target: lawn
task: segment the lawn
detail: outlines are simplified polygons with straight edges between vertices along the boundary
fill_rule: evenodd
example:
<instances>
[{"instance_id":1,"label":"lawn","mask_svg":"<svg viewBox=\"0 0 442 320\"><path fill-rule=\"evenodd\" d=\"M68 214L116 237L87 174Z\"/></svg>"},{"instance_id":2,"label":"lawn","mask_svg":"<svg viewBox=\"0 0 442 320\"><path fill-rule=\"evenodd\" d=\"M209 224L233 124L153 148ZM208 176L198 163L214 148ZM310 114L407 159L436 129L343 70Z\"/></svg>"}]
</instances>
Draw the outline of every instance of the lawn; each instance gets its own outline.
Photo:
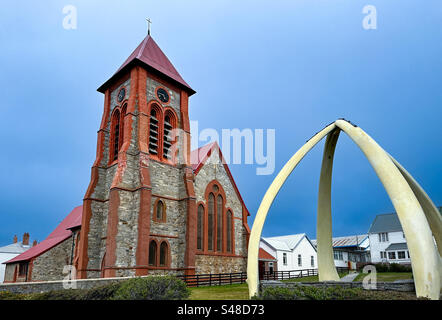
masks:
<instances>
[{"instance_id":1,"label":"lawn","mask_svg":"<svg viewBox=\"0 0 442 320\"><path fill-rule=\"evenodd\" d=\"M245 283L241 284L237 284L218 286L198 287L194 288L190 288L191 292L189 299L192 300L249 300L248 291L248 285Z\"/></svg>"},{"instance_id":2,"label":"lawn","mask_svg":"<svg viewBox=\"0 0 442 320\"><path fill-rule=\"evenodd\" d=\"M378 283L379 282L392 282L396 280L403 280L412 279L412 273L410 272L384 272L382 273L377 273L376 275ZM359 282L363 281L363 278L369 274L364 273L360 273L353 281L355 282Z\"/></svg>"},{"instance_id":3,"label":"lawn","mask_svg":"<svg viewBox=\"0 0 442 320\"><path fill-rule=\"evenodd\" d=\"M319 279L317 275L315 276L311 276L298 278L294 278L289 280L285 280L283 281L296 282L318 282L319 280ZM339 273L339 277L341 278L348 274L349 273Z\"/></svg>"}]
</instances>

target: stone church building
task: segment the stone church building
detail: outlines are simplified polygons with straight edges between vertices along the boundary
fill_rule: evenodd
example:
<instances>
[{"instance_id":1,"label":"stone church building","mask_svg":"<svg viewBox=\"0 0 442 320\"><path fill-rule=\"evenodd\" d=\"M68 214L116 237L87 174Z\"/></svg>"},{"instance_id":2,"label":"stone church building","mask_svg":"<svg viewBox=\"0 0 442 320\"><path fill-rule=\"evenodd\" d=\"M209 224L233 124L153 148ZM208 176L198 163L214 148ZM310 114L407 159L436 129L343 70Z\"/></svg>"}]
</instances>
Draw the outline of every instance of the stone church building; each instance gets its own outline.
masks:
<instances>
[{"instance_id":1,"label":"stone church building","mask_svg":"<svg viewBox=\"0 0 442 320\"><path fill-rule=\"evenodd\" d=\"M149 34L111 78L98 89L104 96L104 111L98 133L96 159L92 167L91 178L82 206L75 208L45 240L6 263L5 282L57 280L64 279L63 268L68 265L75 266L78 278L137 276L152 274L187 274L226 273L246 271L247 248L250 231L247 223L248 211L217 143L210 144L190 152L189 97L196 93L183 79Z\"/></svg>"}]
</instances>

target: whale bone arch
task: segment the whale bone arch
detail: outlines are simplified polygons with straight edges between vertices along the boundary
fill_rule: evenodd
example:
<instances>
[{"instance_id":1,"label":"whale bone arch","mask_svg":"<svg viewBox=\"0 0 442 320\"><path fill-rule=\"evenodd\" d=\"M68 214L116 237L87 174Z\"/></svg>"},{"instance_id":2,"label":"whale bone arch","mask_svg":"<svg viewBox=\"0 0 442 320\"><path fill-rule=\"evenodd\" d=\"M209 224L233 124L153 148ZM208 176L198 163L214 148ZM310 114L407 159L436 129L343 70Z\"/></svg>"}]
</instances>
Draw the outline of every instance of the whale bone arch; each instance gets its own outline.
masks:
<instances>
[{"instance_id":1,"label":"whale bone arch","mask_svg":"<svg viewBox=\"0 0 442 320\"><path fill-rule=\"evenodd\" d=\"M433 203L426 193L407 171L392 157L386 152L367 134L361 129L344 120L337 120L316 134L301 147L284 166L275 178L263 198L257 213L250 236L248 249L247 280L250 298L257 295L259 283L258 261L259 245L263 227L268 211L276 196L290 174L309 151L321 140L327 136L322 165L318 201L317 245L318 253L318 271L320 281L335 281L339 280L334 263L332 252L331 231L331 178L334 152L340 130L344 132L354 141L364 154L380 179L396 210L406 238L411 260L416 291L416 296L438 299L442 282L442 263L441 259L442 241L442 220ZM433 241L433 234L438 246L438 253Z\"/></svg>"}]
</instances>

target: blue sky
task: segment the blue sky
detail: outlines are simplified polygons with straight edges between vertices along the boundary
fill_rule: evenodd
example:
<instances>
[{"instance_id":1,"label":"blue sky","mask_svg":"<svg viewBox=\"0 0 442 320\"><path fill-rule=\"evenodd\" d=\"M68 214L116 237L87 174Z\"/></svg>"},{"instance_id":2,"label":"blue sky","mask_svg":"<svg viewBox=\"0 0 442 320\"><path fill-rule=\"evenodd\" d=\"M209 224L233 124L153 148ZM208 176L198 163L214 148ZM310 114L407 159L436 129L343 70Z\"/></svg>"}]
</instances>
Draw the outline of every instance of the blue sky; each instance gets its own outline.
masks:
<instances>
[{"instance_id":1,"label":"blue sky","mask_svg":"<svg viewBox=\"0 0 442 320\"><path fill-rule=\"evenodd\" d=\"M378 0L206 1L77 1L18 1L3 2L0 12L0 57L2 98L0 99L2 148L0 160L2 179L0 186L0 245L9 244L14 234L31 233L31 239L43 240L74 206L80 205L90 179L90 169L95 157L97 131L103 109L103 96L95 90L113 74L146 35L146 17L153 19L152 35L183 77L197 92L190 100L190 120L198 120L200 128L268 128L276 130L276 172L271 176L257 176L255 165L231 165L231 170L251 214L250 226L263 195L280 168L304 142L328 123L343 117L359 125L398 160L421 184L437 205L442 205L442 89L442 4L438 1ZM359 149L342 134L336 152L333 187L333 233L337 236L366 232L376 214L391 212L393 207L379 180ZM314 239L316 227L316 204L323 141L303 161L288 180L271 209L264 230L265 236L305 232ZM70 4L78 8L78 30L63 30L63 7ZM364 30L362 8L366 5L376 5L378 16L376 30Z\"/></svg>"}]
</instances>

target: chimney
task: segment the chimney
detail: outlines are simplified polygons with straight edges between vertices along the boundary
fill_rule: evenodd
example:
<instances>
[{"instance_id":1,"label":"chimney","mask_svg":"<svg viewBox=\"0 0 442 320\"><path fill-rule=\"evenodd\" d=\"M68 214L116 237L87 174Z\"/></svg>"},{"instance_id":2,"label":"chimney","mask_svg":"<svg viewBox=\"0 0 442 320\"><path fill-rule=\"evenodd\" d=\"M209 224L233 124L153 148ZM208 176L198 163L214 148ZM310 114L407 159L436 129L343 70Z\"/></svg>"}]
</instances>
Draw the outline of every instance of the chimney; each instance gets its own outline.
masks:
<instances>
[{"instance_id":1,"label":"chimney","mask_svg":"<svg viewBox=\"0 0 442 320\"><path fill-rule=\"evenodd\" d=\"M15 235L13 239L13 243L17 243L18 239L17 240L17 235Z\"/></svg>"},{"instance_id":2,"label":"chimney","mask_svg":"<svg viewBox=\"0 0 442 320\"><path fill-rule=\"evenodd\" d=\"M24 233L23 238L22 245L29 245L29 233Z\"/></svg>"},{"instance_id":3,"label":"chimney","mask_svg":"<svg viewBox=\"0 0 442 320\"><path fill-rule=\"evenodd\" d=\"M37 240L34 240L33 243L32 247L33 245L33 247L37 245Z\"/></svg>"}]
</instances>

